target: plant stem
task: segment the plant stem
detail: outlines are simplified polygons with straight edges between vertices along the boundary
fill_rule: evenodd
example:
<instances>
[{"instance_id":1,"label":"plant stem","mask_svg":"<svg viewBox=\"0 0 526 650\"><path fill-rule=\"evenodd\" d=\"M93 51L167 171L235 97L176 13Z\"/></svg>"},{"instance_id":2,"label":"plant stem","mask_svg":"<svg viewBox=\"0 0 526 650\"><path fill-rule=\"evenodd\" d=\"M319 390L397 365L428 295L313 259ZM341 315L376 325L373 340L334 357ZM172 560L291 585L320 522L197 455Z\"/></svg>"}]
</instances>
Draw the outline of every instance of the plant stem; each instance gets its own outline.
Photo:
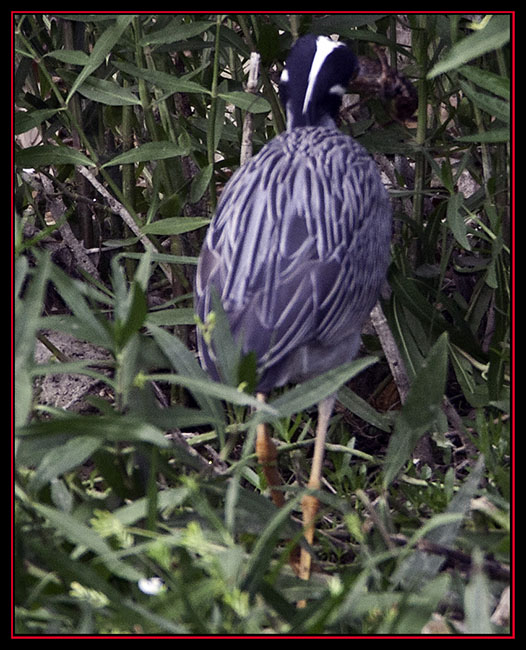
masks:
<instances>
[{"instance_id":1,"label":"plant stem","mask_svg":"<svg viewBox=\"0 0 526 650\"><path fill-rule=\"evenodd\" d=\"M417 83L418 102L417 117L417 127L415 139L416 146L414 192L412 216L418 227L422 226L423 214L423 192L426 170L426 161L423 149L427 134L427 82L426 78L428 58L428 43L426 29L427 16L423 15L416 16L417 28L413 33L413 51L420 70L420 77ZM418 253L416 262L418 263Z\"/></svg>"},{"instance_id":2,"label":"plant stem","mask_svg":"<svg viewBox=\"0 0 526 650\"><path fill-rule=\"evenodd\" d=\"M213 68L213 73L211 91L211 100L210 111L208 121L207 146L208 162L211 166L215 164L215 126L217 111L217 92L219 72L219 56L220 32L222 17L218 14L216 17L216 29L214 53ZM215 185L214 173L212 175L209 188L211 208L214 212L217 202L217 195Z\"/></svg>"}]
</instances>

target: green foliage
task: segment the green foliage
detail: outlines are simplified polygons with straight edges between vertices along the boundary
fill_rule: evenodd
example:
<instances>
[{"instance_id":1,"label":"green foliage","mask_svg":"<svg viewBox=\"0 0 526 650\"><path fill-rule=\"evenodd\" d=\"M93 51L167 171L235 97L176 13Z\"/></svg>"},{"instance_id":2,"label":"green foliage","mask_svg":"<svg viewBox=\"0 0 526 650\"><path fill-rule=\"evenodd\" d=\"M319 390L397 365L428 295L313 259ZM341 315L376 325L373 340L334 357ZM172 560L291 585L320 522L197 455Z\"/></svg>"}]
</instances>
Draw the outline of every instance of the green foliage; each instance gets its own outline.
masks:
<instances>
[{"instance_id":1,"label":"green foliage","mask_svg":"<svg viewBox=\"0 0 526 650\"><path fill-rule=\"evenodd\" d=\"M15 629L18 634L452 634L507 634L509 620L493 615L509 579L510 527L510 83L510 16L358 14L328 15L79 15L18 14L15 18L15 338ZM388 296L383 306L409 376L410 390L403 406L383 397L393 381L376 337L366 337L369 355L260 403L250 392L255 382L254 359L241 357L218 306L213 319L197 326L220 347L223 382L212 381L196 361L192 296L193 275L202 240L221 189L238 165L244 116L252 113L254 151L284 128L274 81L295 37L307 31L333 33L352 40L358 53L376 58L371 44L385 46L417 88L418 110L405 125L391 119L375 98L364 100L351 125L342 125L375 154L389 178L396 218ZM297 580L287 562L302 535L298 520L317 401L337 390L340 406L331 422L315 551L320 569L308 583ZM263 420L273 427L288 499L279 511L268 500L253 449L257 424ZM90 377L96 387L79 409L43 402L40 391L46 379L63 375ZM244 91L246 64L253 48L262 52L261 79L255 95ZM53 332L90 344L92 352L78 358L51 343ZM54 353L47 364L34 360L37 338ZM410 48L397 42L397 27L412 40ZM295 602L307 598L307 608L297 610Z\"/></svg>"}]
</instances>

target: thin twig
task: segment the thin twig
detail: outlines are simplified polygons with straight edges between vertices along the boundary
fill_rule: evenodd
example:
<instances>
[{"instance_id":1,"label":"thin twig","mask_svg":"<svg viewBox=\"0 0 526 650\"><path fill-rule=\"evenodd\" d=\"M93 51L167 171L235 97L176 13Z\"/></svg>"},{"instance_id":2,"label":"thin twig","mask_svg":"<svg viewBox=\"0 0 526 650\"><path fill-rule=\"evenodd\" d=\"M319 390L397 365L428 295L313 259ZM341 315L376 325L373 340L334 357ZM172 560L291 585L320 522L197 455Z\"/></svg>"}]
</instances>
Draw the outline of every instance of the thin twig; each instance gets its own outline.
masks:
<instances>
[{"instance_id":1,"label":"thin twig","mask_svg":"<svg viewBox=\"0 0 526 650\"><path fill-rule=\"evenodd\" d=\"M395 545L391 538L389 533L383 522L378 515L373 505L366 494L362 489L358 489L355 494L365 507L370 517L384 541L387 547L391 550L395 548Z\"/></svg>"},{"instance_id":2,"label":"thin twig","mask_svg":"<svg viewBox=\"0 0 526 650\"><path fill-rule=\"evenodd\" d=\"M383 349L399 394L402 404L405 402L409 389L410 384L403 360L401 356L382 309L380 303L377 303L371 313L371 319L378 336Z\"/></svg>"},{"instance_id":3,"label":"thin twig","mask_svg":"<svg viewBox=\"0 0 526 650\"><path fill-rule=\"evenodd\" d=\"M242 139L240 157L240 164L243 165L246 161L252 157L253 114L247 110L243 123ZM247 92L255 94L257 89L257 85L259 74L260 55L256 52L252 52L250 58L250 63L248 79L246 87Z\"/></svg>"},{"instance_id":4,"label":"thin twig","mask_svg":"<svg viewBox=\"0 0 526 650\"><path fill-rule=\"evenodd\" d=\"M147 236L143 234L133 218L126 208L114 197L108 191L86 167L79 166L77 171L84 176L106 201L111 211L118 215L125 223L128 227L139 240L146 250L153 252L158 252L153 243L149 240ZM172 273L170 267L166 264L160 263L160 266L168 280L172 283Z\"/></svg>"}]
</instances>

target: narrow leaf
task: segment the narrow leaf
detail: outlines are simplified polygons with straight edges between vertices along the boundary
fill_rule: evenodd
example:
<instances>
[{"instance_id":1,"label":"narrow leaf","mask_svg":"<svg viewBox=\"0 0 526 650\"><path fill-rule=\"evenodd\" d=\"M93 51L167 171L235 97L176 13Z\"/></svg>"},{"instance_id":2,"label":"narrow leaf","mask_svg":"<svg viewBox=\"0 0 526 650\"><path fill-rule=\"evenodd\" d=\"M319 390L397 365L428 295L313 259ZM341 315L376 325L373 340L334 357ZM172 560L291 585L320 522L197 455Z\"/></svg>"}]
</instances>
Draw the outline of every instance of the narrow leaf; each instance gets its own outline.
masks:
<instances>
[{"instance_id":1,"label":"narrow leaf","mask_svg":"<svg viewBox=\"0 0 526 650\"><path fill-rule=\"evenodd\" d=\"M77 65L84 66L89 64L90 60L89 55L84 52L80 50L73 50L63 49L61 50L54 50L45 55L45 57L51 57L59 61L72 65Z\"/></svg>"},{"instance_id":2,"label":"narrow leaf","mask_svg":"<svg viewBox=\"0 0 526 650\"><path fill-rule=\"evenodd\" d=\"M250 407L260 411L273 418L278 417L280 414L271 404L259 401L254 397L246 393L231 386L210 380L197 379L180 375L168 374L147 375L148 380L172 383L183 386L195 393L205 395L237 405Z\"/></svg>"},{"instance_id":3,"label":"narrow leaf","mask_svg":"<svg viewBox=\"0 0 526 650\"><path fill-rule=\"evenodd\" d=\"M216 23L209 21L196 21L189 23L180 23L179 19L173 19L167 26L159 30L150 33L144 36L140 41L140 45L155 45L169 43L173 43L189 39L199 35L211 27Z\"/></svg>"},{"instance_id":4,"label":"narrow leaf","mask_svg":"<svg viewBox=\"0 0 526 650\"><path fill-rule=\"evenodd\" d=\"M210 219L202 217L170 217L146 225L141 228L141 230L144 234L165 235L177 235L196 230L210 224Z\"/></svg>"},{"instance_id":5,"label":"narrow leaf","mask_svg":"<svg viewBox=\"0 0 526 650\"><path fill-rule=\"evenodd\" d=\"M147 313L147 302L145 293L138 282L134 280L131 287L129 296L127 300L128 306L127 314L125 319L122 323L115 322L117 343L120 348L124 347L133 334L137 333L144 323Z\"/></svg>"},{"instance_id":6,"label":"narrow leaf","mask_svg":"<svg viewBox=\"0 0 526 650\"><path fill-rule=\"evenodd\" d=\"M190 203L196 203L201 199L208 187L212 179L214 168L214 164L209 164L199 171L192 180L189 199Z\"/></svg>"},{"instance_id":7,"label":"narrow leaf","mask_svg":"<svg viewBox=\"0 0 526 650\"><path fill-rule=\"evenodd\" d=\"M153 325L162 326L191 325L195 325L195 313L193 308L174 308L170 309L164 309L150 312L147 316L146 323L149 327Z\"/></svg>"},{"instance_id":8,"label":"narrow leaf","mask_svg":"<svg viewBox=\"0 0 526 650\"><path fill-rule=\"evenodd\" d=\"M53 436L61 433L71 436L88 436L114 442L124 441L129 442L146 442L166 449L170 444L160 429L156 427L131 416L116 414L107 416L87 416L73 415L50 420L36 421L20 429L19 435L23 437L30 436Z\"/></svg>"},{"instance_id":9,"label":"narrow leaf","mask_svg":"<svg viewBox=\"0 0 526 650\"><path fill-rule=\"evenodd\" d=\"M367 402L346 386L342 386L338 392L337 399L345 408L366 422L379 429L386 432L391 432L391 421L389 417L377 411Z\"/></svg>"},{"instance_id":10,"label":"narrow leaf","mask_svg":"<svg viewBox=\"0 0 526 650\"><path fill-rule=\"evenodd\" d=\"M453 548L463 520L469 511L471 502L475 494L482 477L484 468L484 457L479 457L469 476L464 482L457 493L451 500L445 512L435 516L422 527L415 535L409 544L413 544L422 537L433 543ZM445 562L445 557L428 554L422 551L416 551L403 560L393 576L393 581L405 584L407 588L425 583L433 578Z\"/></svg>"},{"instance_id":11,"label":"narrow leaf","mask_svg":"<svg viewBox=\"0 0 526 650\"><path fill-rule=\"evenodd\" d=\"M506 100L510 100L510 81L508 78L486 70L472 66L466 66L468 65L460 67L459 72L466 78L485 90L498 95Z\"/></svg>"},{"instance_id":12,"label":"narrow leaf","mask_svg":"<svg viewBox=\"0 0 526 650\"><path fill-rule=\"evenodd\" d=\"M51 165L64 165L66 164L88 166L94 166L96 164L79 151L70 147L49 145L38 145L15 152L15 162L17 166L26 169L44 167Z\"/></svg>"},{"instance_id":13,"label":"narrow leaf","mask_svg":"<svg viewBox=\"0 0 526 650\"><path fill-rule=\"evenodd\" d=\"M491 613L494 606L494 597L482 568L483 560L482 552L478 549L474 549L472 562L473 566L469 581L465 588L464 595L465 629L465 634L494 634L495 631L491 622Z\"/></svg>"},{"instance_id":14,"label":"narrow leaf","mask_svg":"<svg viewBox=\"0 0 526 650\"><path fill-rule=\"evenodd\" d=\"M38 126L43 122L49 119L62 109L53 108L55 109L44 109L24 112L20 111L15 112L14 117L14 134L18 135Z\"/></svg>"},{"instance_id":15,"label":"narrow leaf","mask_svg":"<svg viewBox=\"0 0 526 650\"><path fill-rule=\"evenodd\" d=\"M438 75L457 68L465 63L481 56L486 53L504 46L510 39L510 15L494 15L484 28L466 37L454 45L446 56L434 66L428 74L428 78L433 78Z\"/></svg>"},{"instance_id":16,"label":"narrow leaf","mask_svg":"<svg viewBox=\"0 0 526 650\"><path fill-rule=\"evenodd\" d=\"M33 506L56 530L70 541L78 546L86 548L95 553L98 557L114 574L132 582L136 582L144 576L138 570L116 558L110 546L91 528L82 523L79 519L71 515L42 504L34 503Z\"/></svg>"},{"instance_id":17,"label":"narrow leaf","mask_svg":"<svg viewBox=\"0 0 526 650\"><path fill-rule=\"evenodd\" d=\"M118 106L138 105L141 103L139 98L132 92L128 89L122 87L113 81L105 80L94 77L90 77L77 89L80 94L89 99L105 105Z\"/></svg>"},{"instance_id":18,"label":"narrow leaf","mask_svg":"<svg viewBox=\"0 0 526 650\"><path fill-rule=\"evenodd\" d=\"M476 90L468 83L460 80L460 86L465 95L480 109L492 116L506 123L510 123L511 114L511 110L509 102L488 94Z\"/></svg>"},{"instance_id":19,"label":"narrow leaf","mask_svg":"<svg viewBox=\"0 0 526 650\"><path fill-rule=\"evenodd\" d=\"M209 377L201 367L194 355L179 339L157 326L149 324L149 328L155 341L166 357L175 371L193 378L206 380ZM224 414L220 404L217 400L206 394L196 392L195 396L196 400L203 411L211 414L213 420L219 423L224 422Z\"/></svg>"},{"instance_id":20,"label":"narrow leaf","mask_svg":"<svg viewBox=\"0 0 526 650\"><path fill-rule=\"evenodd\" d=\"M271 406L278 410L281 417L288 417L314 405L337 391L341 386L366 368L377 362L377 357L368 356L340 366L310 380L298 385L281 396L269 402Z\"/></svg>"},{"instance_id":21,"label":"narrow leaf","mask_svg":"<svg viewBox=\"0 0 526 650\"><path fill-rule=\"evenodd\" d=\"M33 396L32 383L30 374L33 364L33 358L35 347L35 338L39 325L44 295L49 276L51 265L50 259L47 255L40 258L38 271L26 286L23 297L19 296L17 291L14 295L15 326L14 331L14 387L16 397L14 407L15 426L19 427L27 421L31 408ZM21 257L16 260L15 269L15 287L20 291L27 280L28 266L26 258Z\"/></svg>"},{"instance_id":22,"label":"narrow leaf","mask_svg":"<svg viewBox=\"0 0 526 650\"><path fill-rule=\"evenodd\" d=\"M72 96L85 81L105 60L119 40L122 34L128 26L134 20L134 15L119 15L114 24L107 28L99 38L95 44L89 57L89 61L84 67L74 82L66 99L67 104Z\"/></svg>"},{"instance_id":23,"label":"narrow leaf","mask_svg":"<svg viewBox=\"0 0 526 650\"><path fill-rule=\"evenodd\" d=\"M456 240L461 247L469 251L471 250L471 246L467 237L467 229L461 212L464 199L462 193L458 192L451 195L447 204L447 216L448 224Z\"/></svg>"},{"instance_id":24,"label":"narrow leaf","mask_svg":"<svg viewBox=\"0 0 526 650\"><path fill-rule=\"evenodd\" d=\"M401 468L409 459L414 448L420 437L432 427L440 411L445 385L448 354L448 342L447 333L443 333L432 347L425 361L413 380L406 402L396 418L394 432L390 439L384 465L384 486L387 487L394 479Z\"/></svg>"},{"instance_id":25,"label":"narrow leaf","mask_svg":"<svg viewBox=\"0 0 526 650\"><path fill-rule=\"evenodd\" d=\"M148 161L171 158L188 154L188 150L178 144L168 141L157 141L144 144L119 155L105 163L102 167L107 167L117 165Z\"/></svg>"},{"instance_id":26,"label":"narrow leaf","mask_svg":"<svg viewBox=\"0 0 526 650\"><path fill-rule=\"evenodd\" d=\"M76 436L64 444L55 447L45 455L38 467L30 483L30 489L37 491L51 481L64 473L73 469L81 465L96 451L103 441L99 438L87 436Z\"/></svg>"},{"instance_id":27,"label":"narrow leaf","mask_svg":"<svg viewBox=\"0 0 526 650\"><path fill-rule=\"evenodd\" d=\"M460 142L493 143L504 143L509 141L511 136L510 128L493 128L482 132L459 137L455 138Z\"/></svg>"},{"instance_id":28,"label":"narrow leaf","mask_svg":"<svg viewBox=\"0 0 526 650\"><path fill-rule=\"evenodd\" d=\"M158 71L154 71L144 68L140 68L131 64L123 62L114 62L115 67L135 78L143 79L157 87L163 90L171 92L200 93L210 94L209 90L195 82L179 78L173 74Z\"/></svg>"},{"instance_id":29,"label":"narrow leaf","mask_svg":"<svg viewBox=\"0 0 526 650\"><path fill-rule=\"evenodd\" d=\"M270 104L268 102L264 97L251 93L239 91L232 91L234 92L220 93L217 95L227 102L233 104L237 107L252 113L265 113L271 110Z\"/></svg>"},{"instance_id":30,"label":"narrow leaf","mask_svg":"<svg viewBox=\"0 0 526 650\"><path fill-rule=\"evenodd\" d=\"M101 345L108 348L112 343L108 336L108 330L100 320L95 315L93 310L84 297L79 289L80 284L71 278L58 267L53 266L51 271L50 278L64 301L66 302L77 319L76 323L81 329L83 338L88 341L97 345ZM70 332L75 336L76 332Z\"/></svg>"}]
</instances>

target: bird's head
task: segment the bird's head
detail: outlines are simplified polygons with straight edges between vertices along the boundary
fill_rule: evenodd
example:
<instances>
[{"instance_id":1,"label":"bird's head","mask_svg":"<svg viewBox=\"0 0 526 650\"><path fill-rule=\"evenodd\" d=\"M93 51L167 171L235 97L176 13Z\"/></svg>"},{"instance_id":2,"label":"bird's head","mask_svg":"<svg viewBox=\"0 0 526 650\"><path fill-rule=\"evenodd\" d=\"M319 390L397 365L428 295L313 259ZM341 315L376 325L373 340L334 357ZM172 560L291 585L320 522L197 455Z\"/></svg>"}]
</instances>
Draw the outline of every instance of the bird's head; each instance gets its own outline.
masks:
<instances>
[{"instance_id":1,"label":"bird's head","mask_svg":"<svg viewBox=\"0 0 526 650\"><path fill-rule=\"evenodd\" d=\"M356 56L344 43L333 40L327 37L310 34L298 39L291 50L280 80L280 96L287 113L287 130L302 126L320 126L334 124L343 96L350 81L357 71L358 65Z\"/></svg>"}]
</instances>

